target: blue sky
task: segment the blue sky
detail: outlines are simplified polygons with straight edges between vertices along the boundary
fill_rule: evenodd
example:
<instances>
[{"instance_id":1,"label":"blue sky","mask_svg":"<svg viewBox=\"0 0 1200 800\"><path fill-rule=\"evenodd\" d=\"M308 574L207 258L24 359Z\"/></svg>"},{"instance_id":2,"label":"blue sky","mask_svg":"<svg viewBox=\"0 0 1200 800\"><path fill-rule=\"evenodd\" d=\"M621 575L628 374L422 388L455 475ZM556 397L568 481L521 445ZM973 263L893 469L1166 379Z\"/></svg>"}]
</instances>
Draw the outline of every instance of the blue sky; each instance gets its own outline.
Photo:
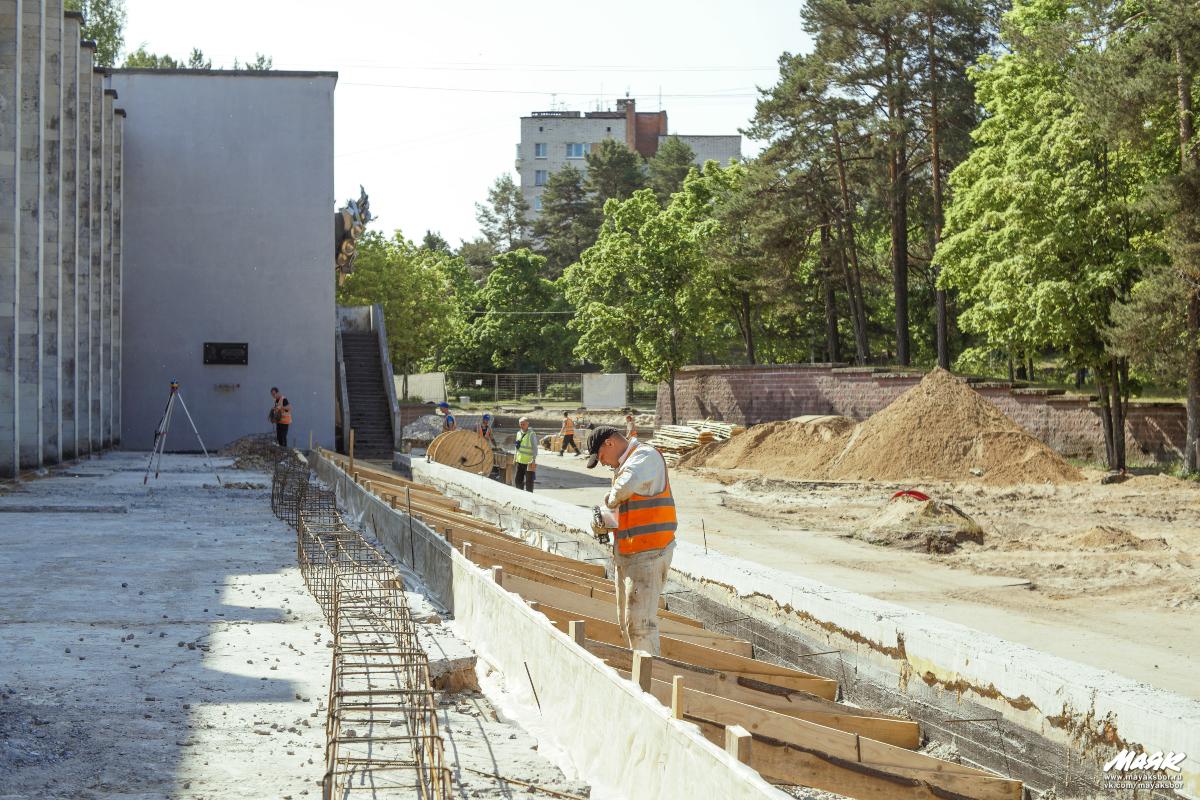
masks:
<instances>
[{"instance_id":1,"label":"blue sky","mask_svg":"<svg viewBox=\"0 0 1200 800\"><path fill-rule=\"evenodd\" d=\"M478 235L473 210L497 175L512 171L520 117L534 110L607 108L628 92L645 111L666 108L673 133L731 134L744 124L755 107L756 88L774 84L778 54L809 47L799 21L800 3L771 0L663 2L543 3L517 2L329 2L258 0L227 1L127 0L126 47L185 57L192 47L200 47L219 67L263 53L272 56L275 68L334 70L340 74L336 96L335 193L339 204L366 186L381 230L399 229L418 240L426 229L439 230L453 244ZM747 140L742 151L751 156L758 148Z\"/></svg>"}]
</instances>

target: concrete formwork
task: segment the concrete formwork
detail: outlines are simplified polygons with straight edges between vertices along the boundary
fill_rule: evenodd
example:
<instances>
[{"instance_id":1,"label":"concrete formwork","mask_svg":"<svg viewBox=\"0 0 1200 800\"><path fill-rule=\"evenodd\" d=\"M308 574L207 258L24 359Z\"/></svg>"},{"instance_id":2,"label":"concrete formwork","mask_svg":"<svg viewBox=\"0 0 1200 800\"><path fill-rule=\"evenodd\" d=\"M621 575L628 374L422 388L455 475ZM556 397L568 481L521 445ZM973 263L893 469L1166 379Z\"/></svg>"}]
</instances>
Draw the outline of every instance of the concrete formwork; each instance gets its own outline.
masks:
<instances>
[{"instance_id":1,"label":"concrete formwork","mask_svg":"<svg viewBox=\"0 0 1200 800\"><path fill-rule=\"evenodd\" d=\"M123 127L112 104L116 93L104 96L103 71L94 69L94 44L79 41L83 16L63 9L63 0L1 0L0 5L0 247L6 255L0 262L0 478L117 443L120 311L120 138Z\"/></svg>"},{"instance_id":2,"label":"concrete formwork","mask_svg":"<svg viewBox=\"0 0 1200 800\"><path fill-rule=\"evenodd\" d=\"M706 621L736 621L723 630L753 643L756 657L840 680L848 701L870 708L905 709L935 741L954 744L961 760L1021 780L1034 790L1055 789L1059 798L1085 798L1099 793L1116 798L1200 798L1200 768L1194 759L1183 761L1180 791L1107 790L1102 765L1122 750L1194 753L1200 750L1200 702L1107 672L1057 657L917 611L771 569L680 541L673 560L670 608ZM434 486L531 543L576 557L604 555L589 534L589 510L526 492L451 467L400 456L396 466L410 469L414 478Z\"/></svg>"}]
</instances>

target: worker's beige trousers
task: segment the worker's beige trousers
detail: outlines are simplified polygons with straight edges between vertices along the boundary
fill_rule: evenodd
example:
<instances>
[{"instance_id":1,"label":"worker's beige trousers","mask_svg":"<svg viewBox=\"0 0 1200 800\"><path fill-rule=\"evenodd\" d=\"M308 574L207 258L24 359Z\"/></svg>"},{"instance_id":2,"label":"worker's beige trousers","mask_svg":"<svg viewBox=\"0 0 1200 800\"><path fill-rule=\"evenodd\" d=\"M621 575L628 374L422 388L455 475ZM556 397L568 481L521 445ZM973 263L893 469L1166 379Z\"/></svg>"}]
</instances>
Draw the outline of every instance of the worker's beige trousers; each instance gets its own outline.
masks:
<instances>
[{"instance_id":1,"label":"worker's beige trousers","mask_svg":"<svg viewBox=\"0 0 1200 800\"><path fill-rule=\"evenodd\" d=\"M614 554L615 580L618 611L618 622L630 649L646 651L654 655L660 655L660 647L657 615L659 598L667 578L675 546L674 541L665 548L628 555Z\"/></svg>"}]
</instances>

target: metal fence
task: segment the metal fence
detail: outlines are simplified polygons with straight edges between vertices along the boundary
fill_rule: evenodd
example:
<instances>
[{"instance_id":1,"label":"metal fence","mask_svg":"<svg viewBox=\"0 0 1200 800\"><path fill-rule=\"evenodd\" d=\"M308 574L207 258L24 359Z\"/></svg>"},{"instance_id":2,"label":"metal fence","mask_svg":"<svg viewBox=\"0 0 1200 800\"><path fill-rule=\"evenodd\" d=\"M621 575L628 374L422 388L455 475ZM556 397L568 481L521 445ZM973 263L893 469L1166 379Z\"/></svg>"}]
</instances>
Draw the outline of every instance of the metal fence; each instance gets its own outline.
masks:
<instances>
[{"instance_id":1,"label":"metal fence","mask_svg":"<svg viewBox=\"0 0 1200 800\"><path fill-rule=\"evenodd\" d=\"M582 373L473 373L451 372L446 374L446 390L448 397L458 400L465 396L472 402L565 402L582 404Z\"/></svg>"}]
</instances>

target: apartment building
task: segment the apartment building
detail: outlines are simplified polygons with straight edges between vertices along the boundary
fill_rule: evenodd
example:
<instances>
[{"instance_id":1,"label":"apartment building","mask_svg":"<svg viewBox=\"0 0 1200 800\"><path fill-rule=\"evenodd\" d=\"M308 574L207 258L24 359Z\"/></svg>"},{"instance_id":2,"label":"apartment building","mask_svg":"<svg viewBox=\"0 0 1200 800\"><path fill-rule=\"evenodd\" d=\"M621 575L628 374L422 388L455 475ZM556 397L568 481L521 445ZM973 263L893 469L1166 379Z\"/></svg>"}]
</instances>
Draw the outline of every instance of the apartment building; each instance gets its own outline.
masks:
<instances>
[{"instance_id":1,"label":"apartment building","mask_svg":"<svg viewBox=\"0 0 1200 800\"><path fill-rule=\"evenodd\" d=\"M521 138L517 146L516 167L519 174L522 193L530 208L530 219L536 219L541 210L542 194L551 174L569 164L586 173L586 155L594 145L608 138L622 141L645 158L654 156L660 144L670 136L666 111L638 112L634 98L620 98L614 111L540 111L521 118ZM711 159L726 165L741 157L741 136L703 136L679 135L695 152L698 166Z\"/></svg>"}]
</instances>

